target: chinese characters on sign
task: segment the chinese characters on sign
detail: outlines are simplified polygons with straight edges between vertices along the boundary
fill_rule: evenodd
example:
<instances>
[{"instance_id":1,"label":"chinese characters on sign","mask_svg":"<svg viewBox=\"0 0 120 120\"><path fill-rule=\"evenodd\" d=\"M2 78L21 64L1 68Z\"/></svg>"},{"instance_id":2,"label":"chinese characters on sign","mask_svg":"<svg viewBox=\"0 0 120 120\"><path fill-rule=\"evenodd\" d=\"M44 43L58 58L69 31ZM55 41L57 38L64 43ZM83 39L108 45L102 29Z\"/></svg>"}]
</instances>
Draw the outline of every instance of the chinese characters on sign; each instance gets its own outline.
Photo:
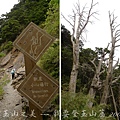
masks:
<instances>
[{"instance_id":1,"label":"chinese characters on sign","mask_svg":"<svg viewBox=\"0 0 120 120\"><path fill-rule=\"evenodd\" d=\"M51 100L58 92L58 83L50 76L42 70L37 66L34 66L46 50L53 42L55 39L55 38L46 33L46 32L33 23L31 22L23 31L17 38L14 43L14 46L22 52L25 56L25 61L27 57L27 60L32 64L25 62L26 73L26 77L24 81L21 84L18 89L19 92L23 95L33 104L39 109L42 111L45 111Z\"/></svg>"},{"instance_id":2,"label":"chinese characters on sign","mask_svg":"<svg viewBox=\"0 0 120 120\"><path fill-rule=\"evenodd\" d=\"M76 110L74 110L71 112L66 109L67 110L62 110L64 111L60 114L62 114L62 118L66 119L69 118L80 118L80 119L84 118L82 119L87 118L92 118L90 117L94 118L96 118L105 119L103 118L107 117L105 113L104 109L101 109L97 111L91 110L92 111L83 110L80 112L79 112ZM112 112L109 116L110 117L114 117L119 116L120 118L120 113L116 113Z\"/></svg>"},{"instance_id":3,"label":"chinese characters on sign","mask_svg":"<svg viewBox=\"0 0 120 120\"><path fill-rule=\"evenodd\" d=\"M58 91L58 84L53 79L37 66L35 66L30 73L26 78L18 89L19 92L21 93L33 103L37 104L36 105L36 107L39 107L43 112L46 105L47 106L49 102L54 96Z\"/></svg>"},{"instance_id":4,"label":"chinese characters on sign","mask_svg":"<svg viewBox=\"0 0 120 120\"><path fill-rule=\"evenodd\" d=\"M14 46L27 56L35 62L37 62L42 55L55 39L56 38L54 38L38 27L38 26L31 22L18 37L15 41L14 44Z\"/></svg>"},{"instance_id":5,"label":"chinese characters on sign","mask_svg":"<svg viewBox=\"0 0 120 120\"><path fill-rule=\"evenodd\" d=\"M16 110L10 111L6 109L7 110L1 111L0 112L0 117L5 118L10 118L11 119L20 117L25 118L29 118L27 117L31 118L34 117L32 118L36 118L36 114L34 110L35 109L31 110L30 114L26 115L26 113L21 111L14 111Z\"/></svg>"},{"instance_id":6,"label":"chinese characters on sign","mask_svg":"<svg viewBox=\"0 0 120 120\"><path fill-rule=\"evenodd\" d=\"M105 109L103 109L96 111L92 110L88 112L87 110L82 110L80 113L76 110L72 110L72 112L70 112L66 109L67 110L63 110L62 115L62 116L64 119L68 118L72 116L74 118L80 118L78 117L83 118L87 118L85 117L89 118L92 117L97 118L95 117L99 118L104 119L104 117L106 117L104 110ZM29 113L27 116L25 112L18 111L12 110L14 111L10 111L6 109L7 110L1 111L0 112L0 117L2 116L4 118L18 117L19 116L27 118L26 117L36 118L36 113L34 109L30 111L30 115ZM119 113L111 112L112 113L108 116L112 117L116 117L116 116L120 117L120 111ZM60 111L59 110L55 110L53 114L55 118L59 116L60 115ZM39 115L50 116L50 114L46 114L44 113Z\"/></svg>"}]
</instances>

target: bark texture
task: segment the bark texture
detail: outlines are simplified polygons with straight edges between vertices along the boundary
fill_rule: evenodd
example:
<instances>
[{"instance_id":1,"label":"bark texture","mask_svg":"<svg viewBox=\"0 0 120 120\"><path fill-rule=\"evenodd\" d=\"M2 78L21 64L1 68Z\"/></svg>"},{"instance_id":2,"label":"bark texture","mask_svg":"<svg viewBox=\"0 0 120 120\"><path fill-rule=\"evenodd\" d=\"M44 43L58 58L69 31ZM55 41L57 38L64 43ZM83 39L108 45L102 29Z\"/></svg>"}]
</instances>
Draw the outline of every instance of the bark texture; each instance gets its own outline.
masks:
<instances>
[{"instance_id":1,"label":"bark texture","mask_svg":"<svg viewBox=\"0 0 120 120\"><path fill-rule=\"evenodd\" d=\"M119 38L120 34L120 30L119 30L116 28L120 25L115 25L115 21L117 17L114 17L114 14L110 14L110 11L109 13L110 28L111 34L111 47L109 57L107 74L106 79L104 83L103 93L101 99L100 104L107 104L108 97L110 92L110 85L111 85L116 82L117 82L120 77L119 75L114 81L113 74L114 69L117 67L117 66L119 62L119 58L118 60L114 66L113 65L115 48L120 46L115 44L120 40Z\"/></svg>"},{"instance_id":2,"label":"bark texture","mask_svg":"<svg viewBox=\"0 0 120 120\"><path fill-rule=\"evenodd\" d=\"M73 23L75 24L72 24L69 22L72 26L73 32L73 33L71 37L71 41L73 45L73 64L70 77L69 88L69 92L75 93L76 91L76 83L78 74L79 64L79 59L80 55L79 57L80 47L81 47L80 43L82 43L84 38L83 35L83 34L85 31L86 27L89 22L91 22L90 19L90 17L95 16L93 15L98 13L96 12L92 12L93 7L98 3L95 3L94 5L93 1L94 0L92 0L91 5L88 11L87 16L87 18L85 14L86 14L86 7L85 5L81 11L79 2L78 4L77 4L75 9L76 9L77 12L75 13L74 9L73 12L74 14L73 19ZM76 17L77 19L77 28L75 27L76 25ZM74 36L76 33L76 37Z\"/></svg>"}]
</instances>

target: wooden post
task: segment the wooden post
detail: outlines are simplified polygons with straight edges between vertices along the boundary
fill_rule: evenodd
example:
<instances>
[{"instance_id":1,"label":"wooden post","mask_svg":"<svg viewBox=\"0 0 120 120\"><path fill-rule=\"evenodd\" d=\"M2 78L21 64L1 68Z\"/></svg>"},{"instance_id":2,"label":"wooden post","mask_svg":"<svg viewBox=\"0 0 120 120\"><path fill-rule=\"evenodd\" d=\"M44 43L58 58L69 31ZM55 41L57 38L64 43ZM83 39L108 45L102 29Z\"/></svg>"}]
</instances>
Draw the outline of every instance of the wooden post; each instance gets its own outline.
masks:
<instances>
[{"instance_id":1,"label":"wooden post","mask_svg":"<svg viewBox=\"0 0 120 120\"><path fill-rule=\"evenodd\" d=\"M26 80L24 80L18 88L18 92L19 92L24 96L30 101L29 105L30 109L30 114L32 117L28 120L43 120L42 111L44 111L47 106L52 98L53 97L54 97L57 92L58 88L58 84L53 78L49 76L37 66L36 67L36 63L40 58L46 50L53 42L55 39L55 38L46 33L46 32L33 23L31 22L23 31L17 38L14 42L14 46L18 49L24 54L25 66L26 76ZM31 91L40 91L35 95L31 94ZM36 85L37 82L35 82L37 79L39 84ZM39 108L35 107L38 106ZM32 111L32 116L31 114ZM52 89L51 87L52 85ZM35 75L37 76L34 76ZM42 96L44 97L41 97Z\"/></svg>"},{"instance_id":2,"label":"wooden post","mask_svg":"<svg viewBox=\"0 0 120 120\"><path fill-rule=\"evenodd\" d=\"M31 59L24 55L25 66L25 70L26 76L27 76L36 64L36 63L31 60Z\"/></svg>"},{"instance_id":3,"label":"wooden post","mask_svg":"<svg viewBox=\"0 0 120 120\"><path fill-rule=\"evenodd\" d=\"M39 109L30 102L29 103L30 111L30 115L31 113L34 109L34 117L31 117L30 120L43 120L42 113Z\"/></svg>"},{"instance_id":4,"label":"wooden post","mask_svg":"<svg viewBox=\"0 0 120 120\"><path fill-rule=\"evenodd\" d=\"M42 113L39 109L30 102L29 103L29 109L30 107L29 111L31 115L31 113L34 109L34 116L29 118L31 119L29 120L43 120ZM33 68L36 64L35 62L34 62L26 56L24 54L25 66L26 77Z\"/></svg>"}]
</instances>

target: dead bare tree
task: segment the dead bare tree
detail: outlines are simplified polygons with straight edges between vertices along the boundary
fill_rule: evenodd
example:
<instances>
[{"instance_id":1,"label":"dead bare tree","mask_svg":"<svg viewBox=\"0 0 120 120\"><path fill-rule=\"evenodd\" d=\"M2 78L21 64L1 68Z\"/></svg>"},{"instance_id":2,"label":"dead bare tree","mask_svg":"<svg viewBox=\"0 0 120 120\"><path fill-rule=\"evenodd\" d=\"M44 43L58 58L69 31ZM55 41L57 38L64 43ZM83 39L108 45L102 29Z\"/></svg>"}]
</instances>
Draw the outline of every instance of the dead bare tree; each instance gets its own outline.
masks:
<instances>
[{"instance_id":1,"label":"dead bare tree","mask_svg":"<svg viewBox=\"0 0 120 120\"><path fill-rule=\"evenodd\" d=\"M111 86L110 85L111 96L112 94L113 104L115 109L117 120L119 120L118 112L116 102L115 100L113 91Z\"/></svg>"},{"instance_id":2,"label":"dead bare tree","mask_svg":"<svg viewBox=\"0 0 120 120\"><path fill-rule=\"evenodd\" d=\"M98 58L94 58L91 62L94 66L95 70L95 73L93 78L92 81L89 91L88 95L92 98L94 99L96 94L97 90L100 90L102 87L102 82L100 78L101 74L105 72L105 68L101 66L103 66L103 61L105 64L106 59L107 60L109 59L104 57L107 55L107 50L106 52L103 48L101 55L99 59L99 61L98 65L95 64L95 60ZM91 101L89 101L88 106L91 108L93 106L93 102ZM108 44L107 48L104 48L108 50L109 44Z\"/></svg>"},{"instance_id":3,"label":"dead bare tree","mask_svg":"<svg viewBox=\"0 0 120 120\"><path fill-rule=\"evenodd\" d=\"M92 0L91 5L88 11L86 11L86 4L81 10L79 0L77 4L76 2L75 10L73 10L73 16L71 16L69 17L73 20L72 21L71 23L70 20L68 20L62 13L63 18L71 25L72 29L71 41L73 46L73 64L70 77L69 88L69 92L75 93L76 91L76 82L78 74L79 64L79 57L80 43L82 43L84 38L83 35L83 34L85 31L87 24L93 22L91 21L90 20L91 17L96 17L93 15L97 14L97 12L93 12L92 10L96 5L97 3L94 4L93 1L94 0Z\"/></svg>"},{"instance_id":4,"label":"dead bare tree","mask_svg":"<svg viewBox=\"0 0 120 120\"><path fill-rule=\"evenodd\" d=\"M103 89L103 93L101 99L100 104L107 104L108 97L110 93L110 86L117 82L120 78L120 76L119 76L115 78L114 79L113 72L118 65L119 61L119 58L115 65L113 65L114 56L115 48L120 46L120 45L116 45L117 42L120 41L120 29L117 28L120 26L120 24L116 25L116 22L115 21L117 17L114 16L114 14L109 12L109 20L110 24L111 38L111 47L110 51L109 56L108 66L106 80L105 78Z\"/></svg>"}]
</instances>

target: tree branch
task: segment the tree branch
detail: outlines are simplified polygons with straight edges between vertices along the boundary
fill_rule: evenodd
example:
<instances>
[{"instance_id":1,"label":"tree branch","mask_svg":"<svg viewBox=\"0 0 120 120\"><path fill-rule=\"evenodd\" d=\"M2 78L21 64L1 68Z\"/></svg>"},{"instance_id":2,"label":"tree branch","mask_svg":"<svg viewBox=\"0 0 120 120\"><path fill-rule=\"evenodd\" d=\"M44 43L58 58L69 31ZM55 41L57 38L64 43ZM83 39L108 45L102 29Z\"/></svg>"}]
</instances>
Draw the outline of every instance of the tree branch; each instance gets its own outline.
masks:
<instances>
[{"instance_id":1,"label":"tree branch","mask_svg":"<svg viewBox=\"0 0 120 120\"><path fill-rule=\"evenodd\" d=\"M116 63L113 67L113 70L115 70L115 69L118 65L119 61L119 57Z\"/></svg>"},{"instance_id":2,"label":"tree branch","mask_svg":"<svg viewBox=\"0 0 120 120\"><path fill-rule=\"evenodd\" d=\"M73 24L62 14L61 14L64 19L73 27Z\"/></svg>"},{"instance_id":3,"label":"tree branch","mask_svg":"<svg viewBox=\"0 0 120 120\"><path fill-rule=\"evenodd\" d=\"M85 23L83 27L81 28L80 33L81 34L88 23L89 21L90 16L91 18L91 15L95 14L96 12L91 13L92 10L94 6L95 6L99 3L98 2L94 4L93 5L93 0L92 0L90 9L89 9L87 18Z\"/></svg>"},{"instance_id":4,"label":"tree branch","mask_svg":"<svg viewBox=\"0 0 120 120\"><path fill-rule=\"evenodd\" d=\"M120 26L120 24L119 24L115 26L114 29L115 29Z\"/></svg>"},{"instance_id":5,"label":"tree branch","mask_svg":"<svg viewBox=\"0 0 120 120\"><path fill-rule=\"evenodd\" d=\"M110 87L110 88L112 96L114 106L115 110L115 112L117 115L116 114L117 120L119 120L118 114L117 107L115 100L114 94L111 86Z\"/></svg>"},{"instance_id":6,"label":"tree branch","mask_svg":"<svg viewBox=\"0 0 120 120\"><path fill-rule=\"evenodd\" d=\"M104 70L106 69L102 70L99 74L99 76L106 71Z\"/></svg>"},{"instance_id":7,"label":"tree branch","mask_svg":"<svg viewBox=\"0 0 120 120\"><path fill-rule=\"evenodd\" d=\"M94 62L96 59L95 57L92 61L90 61L94 66L97 71L97 67Z\"/></svg>"},{"instance_id":8,"label":"tree branch","mask_svg":"<svg viewBox=\"0 0 120 120\"><path fill-rule=\"evenodd\" d=\"M113 84L117 82L120 78L120 74L115 80L113 80L111 84Z\"/></svg>"},{"instance_id":9,"label":"tree branch","mask_svg":"<svg viewBox=\"0 0 120 120\"><path fill-rule=\"evenodd\" d=\"M119 47L120 45L116 45L115 47Z\"/></svg>"}]
</instances>

